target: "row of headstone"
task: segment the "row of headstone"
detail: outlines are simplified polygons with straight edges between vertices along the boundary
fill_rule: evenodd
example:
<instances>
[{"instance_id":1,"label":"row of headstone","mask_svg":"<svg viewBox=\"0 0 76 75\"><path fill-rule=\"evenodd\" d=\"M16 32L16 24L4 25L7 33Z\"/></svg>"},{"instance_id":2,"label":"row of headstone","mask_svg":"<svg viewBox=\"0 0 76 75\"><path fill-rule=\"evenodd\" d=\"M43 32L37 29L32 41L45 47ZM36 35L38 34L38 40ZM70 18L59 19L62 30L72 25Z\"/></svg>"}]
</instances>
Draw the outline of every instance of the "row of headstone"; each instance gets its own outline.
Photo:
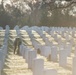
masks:
<instances>
[{"instance_id":1,"label":"row of headstone","mask_svg":"<svg viewBox=\"0 0 76 75\"><path fill-rule=\"evenodd\" d=\"M57 62L58 60L58 54L59 52L59 65L63 67L65 67L67 64L67 58L68 54L67 54L66 50L61 50L58 52L58 48L55 46L52 47L48 46L41 46L39 50L40 50L40 53L41 55L46 57L47 59L49 57L49 60L55 62ZM50 55L50 57L48 56Z\"/></svg>"},{"instance_id":2,"label":"row of headstone","mask_svg":"<svg viewBox=\"0 0 76 75\"><path fill-rule=\"evenodd\" d=\"M34 30L38 30L39 29L43 31L75 31L76 29L76 27L54 27L42 26L40 27L36 26L28 27L27 25L23 27L22 26L21 30L26 30L27 29Z\"/></svg>"},{"instance_id":3,"label":"row of headstone","mask_svg":"<svg viewBox=\"0 0 76 75\"><path fill-rule=\"evenodd\" d=\"M31 30L31 31L34 30L37 31L41 35L44 33L42 31L46 31L46 30L49 30L49 32L53 32L55 31L61 34L62 34L62 32L68 31L69 32L68 30L72 30L74 33L76 28L61 27L59 28L59 27L50 27L50 28L46 27L47 26L37 27L38 26L28 27L28 26L24 27L20 29L25 29L25 30L28 30L28 31ZM62 31L62 28L64 31ZM49 29L51 29L50 31ZM74 30L74 31L73 30Z\"/></svg>"},{"instance_id":4,"label":"row of headstone","mask_svg":"<svg viewBox=\"0 0 76 75\"><path fill-rule=\"evenodd\" d=\"M75 32L76 28L71 28L65 27L61 28L63 27L58 28L56 27L52 28L51 26L51 29L48 31L50 31L50 35L52 35L52 37L56 40L60 40L56 42L60 43L59 44L59 53L58 53L57 49L56 51L57 47L53 48L50 49L52 50L45 49L47 50L43 49L42 48L41 54L44 56L48 56L46 55L45 54L46 51L46 54L49 53L48 51L52 51L50 53L51 55L51 59L49 60L56 61L58 60L57 54L59 54L59 64L60 66L65 67L67 66L67 57L71 55L72 45L73 42L70 40L73 40L69 37L72 36L73 39L74 35L73 35ZM66 43L63 44L61 39L58 39L58 38L57 34L61 36L61 38L65 38L68 42L69 41L70 44L66 44ZM75 65L75 59L73 62L73 69L72 73L73 71L73 75L76 75L75 70L76 72ZM42 31L47 31L44 29L42 29ZM70 31L73 33L68 32ZM36 45L37 43L34 44ZM55 33L56 31L56 35ZM33 29L34 29L34 28L33 27ZM35 28L35 30L36 30L36 29ZM64 46L63 47L63 45L64 45ZM40 49L40 46L39 47ZM37 49L38 49L38 48L37 47ZM50 54L48 54L48 55L49 55ZM36 47L36 46L35 46L35 47Z\"/></svg>"},{"instance_id":5,"label":"row of headstone","mask_svg":"<svg viewBox=\"0 0 76 75\"><path fill-rule=\"evenodd\" d=\"M37 58L37 51L35 50L33 50L24 46L25 45L21 45L20 48L20 54L23 56L24 60L25 58L28 65L28 68L32 70L33 74L34 75L57 75L57 71L54 69L44 69L44 60L39 58Z\"/></svg>"},{"instance_id":6,"label":"row of headstone","mask_svg":"<svg viewBox=\"0 0 76 75\"><path fill-rule=\"evenodd\" d=\"M57 47L52 47L52 48L51 50L50 46L44 46L46 45L43 46L39 45L35 40L31 40L33 41L33 44L35 48L35 50L38 50L39 49L41 53L41 55L46 56L44 57L48 57L50 54L51 56L50 60L55 61L57 61L58 59L57 55L58 53ZM62 64L65 65L61 62L58 64ZM63 57L61 56L60 54L61 58ZM61 60L62 59L59 60L60 62ZM26 59L27 59L27 58L26 57ZM61 66L62 66L63 65L61 65Z\"/></svg>"},{"instance_id":7,"label":"row of headstone","mask_svg":"<svg viewBox=\"0 0 76 75\"><path fill-rule=\"evenodd\" d=\"M66 40L65 40L66 42L63 42L61 39L61 38L58 39L58 37L57 36L58 34L53 34L53 32L51 34L53 34L53 37L59 45L59 48L62 48L60 47L61 45L64 46L64 50L66 50L68 54L69 57L71 55L72 46L74 46L74 42L73 42L73 39L71 39L69 37L66 37ZM68 44L66 44L67 41L69 42L69 45ZM47 40L48 43L50 44L49 41ZM50 45L53 46L53 45ZM66 40L68 40L66 41ZM56 36L55 35L56 35ZM55 37L54 37L55 36ZM48 45L48 44L47 45ZM67 45L68 45L68 46Z\"/></svg>"},{"instance_id":8,"label":"row of headstone","mask_svg":"<svg viewBox=\"0 0 76 75\"><path fill-rule=\"evenodd\" d=\"M62 51L61 47L62 48L61 46L59 53L59 65L63 67L66 67L67 65L67 57L71 55L71 52L72 48L70 44L68 46L67 43L65 49L64 47ZM57 61L58 59L57 53L58 55L57 47L54 48L54 46L52 49L48 49L48 47L46 50L46 46L43 46L43 49L39 49L42 50L41 53L41 55L46 56L47 56L51 54L51 56L50 60L55 61ZM48 53L48 55L46 54ZM35 44L36 46L36 43ZM49 51L50 52L48 52L48 51ZM65 54L64 55L64 53L65 53Z\"/></svg>"},{"instance_id":9,"label":"row of headstone","mask_svg":"<svg viewBox=\"0 0 76 75\"><path fill-rule=\"evenodd\" d=\"M41 53L40 54L46 57L48 57L50 54L51 56L50 60L55 61L57 61L57 51L56 46L54 50L53 49L52 50L50 46L42 45L38 44L35 40L36 39L32 40L34 48L35 48L36 51L37 49L37 53L39 49ZM48 43L47 39L46 41L48 44L49 45L51 43ZM56 50L55 51L55 49L56 49ZM52 53L51 54L51 52L52 52Z\"/></svg>"},{"instance_id":10,"label":"row of headstone","mask_svg":"<svg viewBox=\"0 0 76 75\"><path fill-rule=\"evenodd\" d=\"M1 75L1 70L3 69L5 60L7 53L8 49L8 45L9 33L9 29L10 29L8 25L6 25L5 34L3 44L0 50L0 75Z\"/></svg>"}]
</instances>

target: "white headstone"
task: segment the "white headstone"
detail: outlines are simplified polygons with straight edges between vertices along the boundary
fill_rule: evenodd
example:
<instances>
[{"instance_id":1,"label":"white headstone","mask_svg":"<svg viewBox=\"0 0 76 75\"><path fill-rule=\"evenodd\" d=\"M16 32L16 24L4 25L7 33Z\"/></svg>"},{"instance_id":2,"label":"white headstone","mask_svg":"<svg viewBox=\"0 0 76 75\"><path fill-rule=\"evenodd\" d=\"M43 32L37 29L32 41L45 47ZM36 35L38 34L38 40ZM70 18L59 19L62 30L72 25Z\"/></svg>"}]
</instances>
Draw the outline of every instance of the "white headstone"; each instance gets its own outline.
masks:
<instances>
[{"instance_id":1,"label":"white headstone","mask_svg":"<svg viewBox=\"0 0 76 75\"><path fill-rule=\"evenodd\" d=\"M22 43L20 46L20 53L19 51L20 55L22 55L23 56L24 51L23 53L24 45Z\"/></svg>"},{"instance_id":2,"label":"white headstone","mask_svg":"<svg viewBox=\"0 0 76 75\"><path fill-rule=\"evenodd\" d=\"M58 50L56 46L53 46L51 49L51 60L53 61L57 61L58 58L57 53L58 55Z\"/></svg>"},{"instance_id":3,"label":"white headstone","mask_svg":"<svg viewBox=\"0 0 76 75\"><path fill-rule=\"evenodd\" d=\"M28 62L28 52L32 49L27 48L25 51L25 57L27 64Z\"/></svg>"},{"instance_id":4,"label":"white headstone","mask_svg":"<svg viewBox=\"0 0 76 75\"><path fill-rule=\"evenodd\" d=\"M76 55L76 48L75 46L74 55L75 57Z\"/></svg>"},{"instance_id":5,"label":"white headstone","mask_svg":"<svg viewBox=\"0 0 76 75\"><path fill-rule=\"evenodd\" d=\"M72 71L72 75L76 75L76 57L73 58L73 62L72 66L73 64L72 69L73 67Z\"/></svg>"},{"instance_id":6,"label":"white headstone","mask_svg":"<svg viewBox=\"0 0 76 75\"><path fill-rule=\"evenodd\" d=\"M9 25L6 25L6 30L9 30L10 29Z\"/></svg>"},{"instance_id":7,"label":"white headstone","mask_svg":"<svg viewBox=\"0 0 76 75\"><path fill-rule=\"evenodd\" d=\"M32 40L33 42L32 43L36 51L37 50L40 48L40 44L38 43L34 40Z\"/></svg>"},{"instance_id":8,"label":"white headstone","mask_svg":"<svg viewBox=\"0 0 76 75\"><path fill-rule=\"evenodd\" d=\"M9 29L10 29L8 25L6 25L5 36L7 39L8 37Z\"/></svg>"},{"instance_id":9,"label":"white headstone","mask_svg":"<svg viewBox=\"0 0 76 75\"><path fill-rule=\"evenodd\" d=\"M33 58L34 60L37 56L37 54L35 50L32 50L28 51L28 68L32 69L33 65Z\"/></svg>"},{"instance_id":10,"label":"white headstone","mask_svg":"<svg viewBox=\"0 0 76 75\"><path fill-rule=\"evenodd\" d=\"M33 75L43 75L44 65L44 60L43 59L39 59L37 58L33 60Z\"/></svg>"},{"instance_id":11,"label":"white headstone","mask_svg":"<svg viewBox=\"0 0 76 75\"><path fill-rule=\"evenodd\" d=\"M40 51L41 49L41 55L46 56L44 57L48 57L51 53L51 47L49 46L44 46L46 45L42 46L41 47Z\"/></svg>"},{"instance_id":12,"label":"white headstone","mask_svg":"<svg viewBox=\"0 0 76 75\"><path fill-rule=\"evenodd\" d=\"M65 46L65 51L66 49L67 56L71 56L72 46L73 45L69 44Z\"/></svg>"},{"instance_id":13,"label":"white headstone","mask_svg":"<svg viewBox=\"0 0 76 75\"><path fill-rule=\"evenodd\" d=\"M63 31L61 35L64 39L65 36L65 33Z\"/></svg>"},{"instance_id":14,"label":"white headstone","mask_svg":"<svg viewBox=\"0 0 76 75\"><path fill-rule=\"evenodd\" d=\"M50 45L50 43L49 39L45 37L45 39L44 37L46 45Z\"/></svg>"},{"instance_id":15,"label":"white headstone","mask_svg":"<svg viewBox=\"0 0 76 75\"><path fill-rule=\"evenodd\" d=\"M0 49L0 55L1 67L1 71L3 68L4 63L3 60L4 56L2 51Z\"/></svg>"},{"instance_id":16,"label":"white headstone","mask_svg":"<svg viewBox=\"0 0 76 75\"><path fill-rule=\"evenodd\" d=\"M2 26L1 28L0 26L0 30L3 30Z\"/></svg>"},{"instance_id":17,"label":"white headstone","mask_svg":"<svg viewBox=\"0 0 76 75\"><path fill-rule=\"evenodd\" d=\"M44 49L45 47L44 52L44 56L47 57L51 54L51 47L49 46L45 46Z\"/></svg>"},{"instance_id":18,"label":"white headstone","mask_svg":"<svg viewBox=\"0 0 76 75\"><path fill-rule=\"evenodd\" d=\"M63 67L66 67L67 63L67 55L65 50L60 50L59 53L59 65Z\"/></svg>"}]
</instances>

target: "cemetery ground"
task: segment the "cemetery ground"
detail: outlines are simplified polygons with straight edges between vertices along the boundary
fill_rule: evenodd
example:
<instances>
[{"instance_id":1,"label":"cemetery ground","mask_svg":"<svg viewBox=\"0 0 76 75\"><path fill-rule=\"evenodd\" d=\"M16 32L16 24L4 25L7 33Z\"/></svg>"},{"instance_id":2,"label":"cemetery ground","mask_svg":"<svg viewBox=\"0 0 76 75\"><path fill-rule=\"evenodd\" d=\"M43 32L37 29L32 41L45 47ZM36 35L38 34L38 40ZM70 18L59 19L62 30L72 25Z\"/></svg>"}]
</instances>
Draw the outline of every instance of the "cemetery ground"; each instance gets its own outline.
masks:
<instances>
[{"instance_id":1,"label":"cemetery ground","mask_svg":"<svg viewBox=\"0 0 76 75\"><path fill-rule=\"evenodd\" d=\"M44 62L41 62L42 64L39 63L38 65L40 66L40 64L43 68L43 70L45 74L42 75L53 75L51 74L56 75L73 75L72 71L74 66L76 66L72 64L76 64L72 61L74 61L73 59L75 55L74 53L75 49L75 41L74 44L71 48L71 50L72 48L71 53L69 49L69 53L68 51L63 52L65 51L63 51L63 45L62 47L60 43L64 42L63 43L64 45L69 43L73 41L65 42L67 41L67 39L64 35L64 38L63 35L58 33L59 32L55 32L54 35L51 33L51 36L48 32L44 31L43 32L45 36L41 36L37 31L33 30L32 31L32 37L27 30L20 30L20 34L24 44L24 48L21 45L20 51L20 55L15 54L13 53L14 49L14 45L13 44L15 39L17 35L17 31L15 30L9 30L8 46L8 49L7 54L5 60L4 67L1 73L1 75L35 75L33 70L34 69L37 67L34 68L34 65L37 65L35 64L32 66L31 66L29 61L31 61L32 64L32 58L30 58L30 55L31 51L29 51L29 49L35 51L37 50L34 50L40 48L42 52L39 55L36 51L37 55L34 57L37 57L37 59L40 59ZM58 50L56 53L56 50L51 51L51 57L50 61L46 58L48 58L47 55L48 55L50 50L48 50L46 49L50 49L50 48L53 44L53 46L58 47L54 49L61 49L61 51ZM63 32L71 37L68 38L74 39L73 42L75 40L69 32L70 31L66 32L65 31ZM28 49L29 53L27 54L30 54L26 56L26 52L25 54L26 51L24 49ZM51 71L48 70L54 70L55 72L55 74ZM67 55L66 57L66 52L68 53L68 56ZM34 60L34 64L35 62L37 60ZM46 53L45 49L46 50L48 51ZM30 67L33 68L33 69L30 69ZM53 51L55 51L55 54L54 53ZM54 56L52 55L56 55L57 56ZM38 75L40 73L36 74ZM50 44L52 43L52 45ZM44 48L44 52L43 50ZM64 53L65 53L64 55L63 53ZM4 33L5 35L5 32ZM59 58L60 57L62 58ZM28 59L29 58L31 59ZM54 58L56 59L53 59Z\"/></svg>"}]
</instances>

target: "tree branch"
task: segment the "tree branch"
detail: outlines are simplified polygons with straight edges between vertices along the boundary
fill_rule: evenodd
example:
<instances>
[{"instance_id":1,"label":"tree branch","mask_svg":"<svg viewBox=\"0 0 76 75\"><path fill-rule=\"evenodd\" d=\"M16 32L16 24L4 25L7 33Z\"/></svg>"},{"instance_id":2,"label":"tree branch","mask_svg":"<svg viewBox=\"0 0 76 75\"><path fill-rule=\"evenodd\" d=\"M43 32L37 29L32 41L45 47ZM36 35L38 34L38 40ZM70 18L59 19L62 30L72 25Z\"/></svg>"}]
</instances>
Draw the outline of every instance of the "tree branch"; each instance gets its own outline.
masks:
<instances>
[{"instance_id":1,"label":"tree branch","mask_svg":"<svg viewBox=\"0 0 76 75\"><path fill-rule=\"evenodd\" d=\"M71 5L76 3L76 2L72 1L70 3L65 6L61 6L57 7L57 6L51 9L52 11L56 9L62 9L70 7Z\"/></svg>"},{"instance_id":2,"label":"tree branch","mask_svg":"<svg viewBox=\"0 0 76 75\"><path fill-rule=\"evenodd\" d=\"M72 2L70 3L66 6L61 7L63 6L59 7L59 8L63 9L61 8L67 8L73 4L76 3L76 2Z\"/></svg>"}]
</instances>

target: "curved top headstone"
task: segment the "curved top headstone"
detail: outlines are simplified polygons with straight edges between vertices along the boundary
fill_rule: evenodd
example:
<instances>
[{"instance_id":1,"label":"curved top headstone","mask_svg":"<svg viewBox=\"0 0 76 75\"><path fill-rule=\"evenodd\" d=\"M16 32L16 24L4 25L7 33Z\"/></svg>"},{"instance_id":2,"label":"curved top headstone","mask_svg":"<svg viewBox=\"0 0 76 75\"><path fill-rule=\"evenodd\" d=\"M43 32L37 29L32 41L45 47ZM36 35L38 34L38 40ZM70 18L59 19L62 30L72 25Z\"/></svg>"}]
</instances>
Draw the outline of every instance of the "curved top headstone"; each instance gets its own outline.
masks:
<instances>
[{"instance_id":1,"label":"curved top headstone","mask_svg":"<svg viewBox=\"0 0 76 75\"><path fill-rule=\"evenodd\" d=\"M0 27L0 30L3 30L3 27Z\"/></svg>"},{"instance_id":2,"label":"curved top headstone","mask_svg":"<svg viewBox=\"0 0 76 75\"><path fill-rule=\"evenodd\" d=\"M10 29L9 25L6 25L6 29L9 30Z\"/></svg>"},{"instance_id":3,"label":"curved top headstone","mask_svg":"<svg viewBox=\"0 0 76 75\"><path fill-rule=\"evenodd\" d=\"M29 28L29 26L24 26L20 29L23 30L25 30Z\"/></svg>"},{"instance_id":4,"label":"curved top headstone","mask_svg":"<svg viewBox=\"0 0 76 75\"><path fill-rule=\"evenodd\" d=\"M14 28L14 30L18 30L19 28L19 26L17 24Z\"/></svg>"}]
</instances>

